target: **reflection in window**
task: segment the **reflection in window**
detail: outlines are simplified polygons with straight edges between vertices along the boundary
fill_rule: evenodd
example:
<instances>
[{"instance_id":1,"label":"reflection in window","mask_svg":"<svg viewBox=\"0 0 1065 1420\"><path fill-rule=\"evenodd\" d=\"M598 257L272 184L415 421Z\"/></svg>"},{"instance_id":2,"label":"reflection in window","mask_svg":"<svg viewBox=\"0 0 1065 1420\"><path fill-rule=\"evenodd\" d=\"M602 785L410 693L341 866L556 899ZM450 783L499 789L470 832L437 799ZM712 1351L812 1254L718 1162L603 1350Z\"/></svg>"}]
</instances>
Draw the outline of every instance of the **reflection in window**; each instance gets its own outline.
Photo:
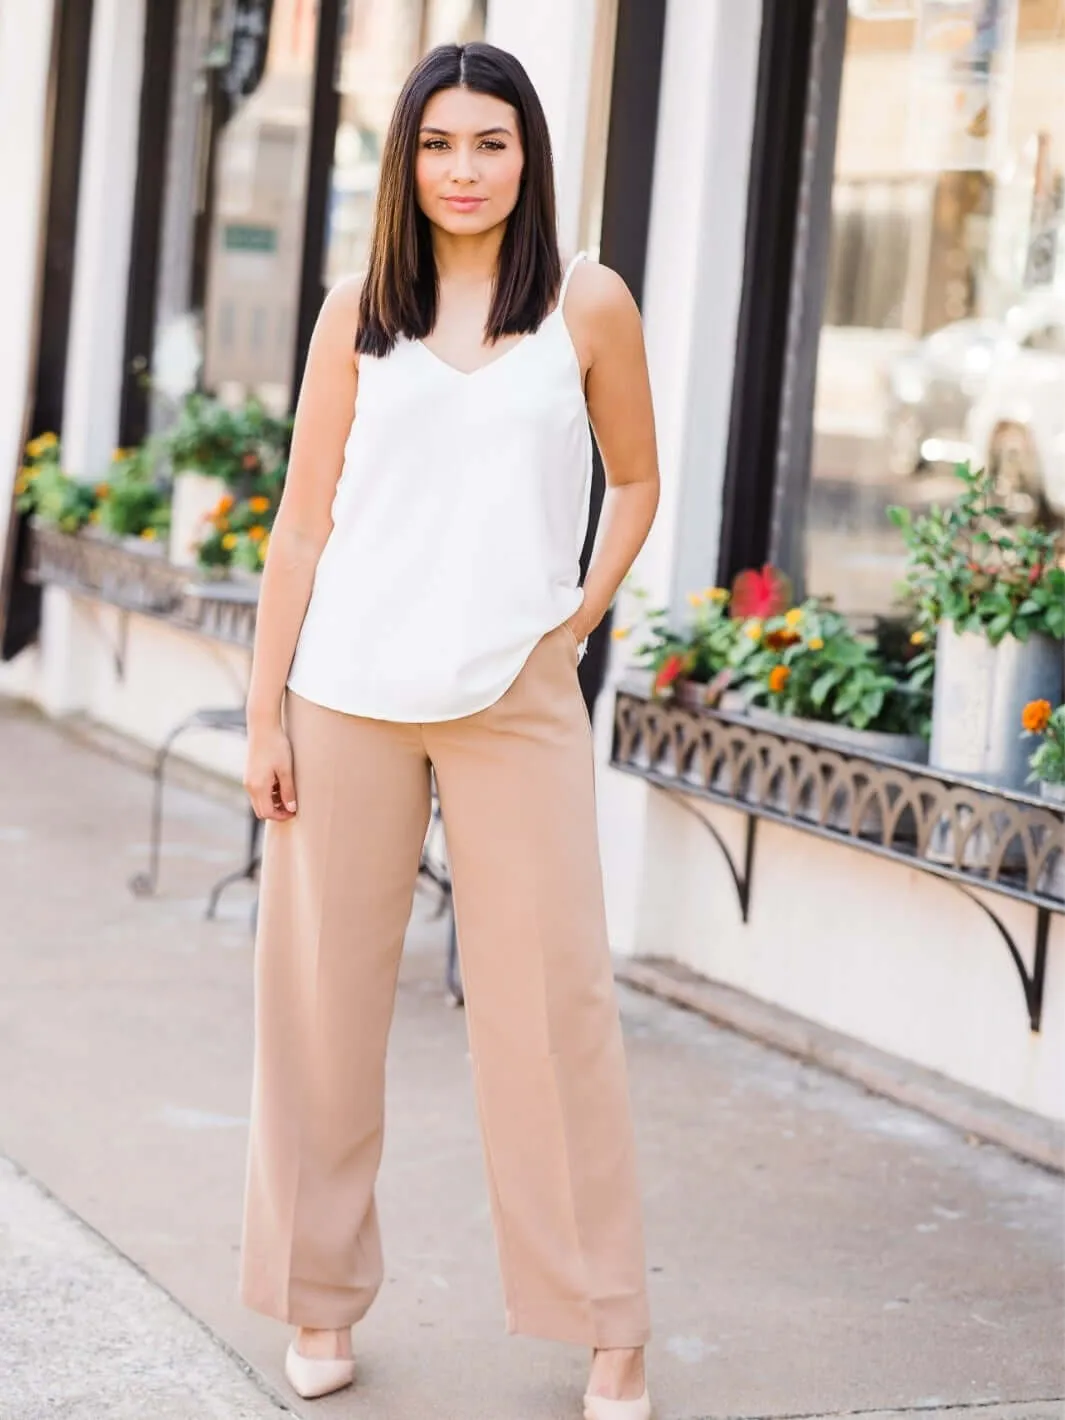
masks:
<instances>
[{"instance_id":1,"label":"reflection in window","mask_svg":"<svg viewBox=\"0 0 1065 1420\"><path fill-rule=\"evenodd\" d=\"M345 275L361 270L367 259L381 152L393 106L406 76L421 55L438 43L471 41L484 38L485 0L360 0L348 7L346 28L342 39L340 71L340 118L336 137L324 279L328 287Z\"/></svg>"},{"instance_id":2,"label":"reflection in window","mask_svg":"<svg viewBox=\"0 0 1065 1420\"><path fill-rule=\"evenodd\" d=\"M829 273L819 350L811 489L807 513L806 584L812 593L833 596L846 611L876 613L891 609L903 561L901 544L885 518L886 506L899 501L917 508L952 494L951 463L968 457L995 468L1012 509L1023 517L1065 518L1065 110L1060 82L1065 68L1065 4L1058 0L925 0L910 9L917 18L860 18L876 10L852 4L847 36L836 157Z\"/></svg>"},{"instance_id":3,"label":"reflection in window","mask_svg":"<svg viewBox=\"0 0 1065 1420\"><path fill-rule=\"evenodd\" d=\"M218 138L215 156L214 201L207 246L204 383L223 397L238 398L252 391L278 412L288 407L296 339L294 313L300 278L316 31L314 7L305 0L273 0L265 69L253 93L238 102ZM220 337L221 312L228 303L234 308L237 339L230 343Z\"/></svg>"}]
</instances>

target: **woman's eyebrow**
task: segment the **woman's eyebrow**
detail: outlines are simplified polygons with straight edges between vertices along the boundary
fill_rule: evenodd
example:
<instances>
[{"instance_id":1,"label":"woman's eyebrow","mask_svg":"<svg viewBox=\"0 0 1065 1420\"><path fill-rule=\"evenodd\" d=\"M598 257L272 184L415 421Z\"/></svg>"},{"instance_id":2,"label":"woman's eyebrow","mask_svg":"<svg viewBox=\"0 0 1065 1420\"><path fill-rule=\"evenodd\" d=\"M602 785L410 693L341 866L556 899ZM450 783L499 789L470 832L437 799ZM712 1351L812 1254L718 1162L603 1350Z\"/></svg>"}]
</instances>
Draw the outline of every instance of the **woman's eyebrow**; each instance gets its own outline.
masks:
<instances>
[{"instance_id":1,"label":"woman's eyebrow","mask_svg":"<svg viewBox=\"0 0 1065 1420\"><path fill-rule=\"evenodd\" d=\"M505 126L499 125L477 132L474 136L478 138L500 134L510 136L511 131ZM420 129L420 133L431 134L435 136L450 137L454 136L450 131L424 124Z\"/></svg>"}]
</instances>

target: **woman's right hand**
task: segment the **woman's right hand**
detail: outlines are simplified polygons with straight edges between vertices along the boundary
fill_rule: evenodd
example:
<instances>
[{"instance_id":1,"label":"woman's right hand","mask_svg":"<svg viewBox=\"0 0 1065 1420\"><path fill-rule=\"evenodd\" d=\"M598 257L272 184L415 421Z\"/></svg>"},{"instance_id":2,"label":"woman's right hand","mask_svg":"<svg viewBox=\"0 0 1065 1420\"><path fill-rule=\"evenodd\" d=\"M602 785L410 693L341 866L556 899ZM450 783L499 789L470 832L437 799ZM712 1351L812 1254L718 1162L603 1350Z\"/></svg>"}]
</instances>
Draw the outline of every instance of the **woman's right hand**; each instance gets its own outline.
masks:
<instances>
[{"instance_id":1,"label":"woman's right hand","mask_svg":"<svg viewBox=\"0 0 1065 1420\"><path fill-rule=\"evenodd\" d=\"M244 786L258 818L286 821L295 816L297 809L293 772L293 760L290 742L282 726L278 724L269 728L249 726Z\"/></svg>"}]
</instances>

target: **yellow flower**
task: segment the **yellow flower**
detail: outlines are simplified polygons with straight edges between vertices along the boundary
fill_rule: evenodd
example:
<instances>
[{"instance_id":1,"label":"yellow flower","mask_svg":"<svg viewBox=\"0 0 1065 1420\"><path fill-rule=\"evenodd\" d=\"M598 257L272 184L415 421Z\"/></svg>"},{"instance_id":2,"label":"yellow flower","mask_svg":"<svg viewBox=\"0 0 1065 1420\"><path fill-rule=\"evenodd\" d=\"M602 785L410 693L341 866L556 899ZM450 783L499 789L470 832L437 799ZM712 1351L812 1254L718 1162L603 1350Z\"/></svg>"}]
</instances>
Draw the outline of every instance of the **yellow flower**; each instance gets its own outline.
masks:
<instances>
[{"instance_id":1,"label":"yellow flower","mask_svg":"<svg viewBox=\"0 0 1065 1420\"><path fill-rule=\"evenodd\" d=\"M928 636L926 632L921 630L915 630L910 637L910 643L915 646L920 646L925 644L928 640Z\"/></svg>"},{"instance_id":2,"label":"yellow flower","mask_svg":"<svg viewBox=\"0 0 1065 1420\"><path fill-rule=\"evenodd\" d=\"M270 506L270 500L267 496L258 495L250 499L248 505L251 512L255 514L259 514L267 511Z\"/></svg>"},{"instance_id":3,"label":"yellow flower","mask_svg":"<svg viewBox=\"0 0 1065 1420\"><path fill-rule=\"evenodd\" d=\"M156 540L158 536L157 530L153 527L148 527L143 529L140 536L143 540L150 541Z\"/></svg>"},{"instance_id":4,"label":"yellow flower","mask_svg":"<svg viewBox=\"0 0 1065 1420\"><path fill-rule=\"evenodd\" d=\"M101 520L101 511L98 509L93 509L89 515L89 522L92 524L98 524Z\"/></svg>"},{"instance_id":5,"label":"yellow flower","mask_svg":"<svg viewBox=\"0 0 1065 1420\"><path fill-rule=\"evenodd\" d=\"M824 650L824 640L820 637L813 637L808 643L809 649L816 651Z\"/></svg>"},{"instance_id":6,"label":"yellow flower","mask_svg":"<svg viewBox=\"0 0 1065 1420\"><path fill-rule=\"evenodd\" d=\"M14 487L15 494L20 496L26 492L29 486L29 481L23 471L16 479Z\"/></svg>"},{"instance_id":7,"label":"yellow flower","mask_svg":"<svg viewBox=\"0 0 1065 1420\"><path fill-rule=\"evenodd\" d=\"M21 475L28 482L32 482L38 475L39 471L34 465L24 465L20 471Z\"/></svg>"},{"instance_id":8,"label":"yellow flower","mask_svg":"<svg viewBox=\"0 0 1065 1420\"><path fill-rule=\"evenodd\" d=\"M694 608L698 608L704 600L703 593L695 591L687 593L687 599L690 605Z\"/></svg>"},{"instance_id":9,"label":"yellow flower","mask_svg":"<svg viewBox=\"0 0 1065 1420\"><path fill-rule=\"evenodd\" d=\"M261 565L265 562L270 540L270 536L268 532L260 542L258 548L258 559Z\"/></svg>"},{"instance_id":10,"label":"yellow flower","mask_svg":"<svg viewBox=\"0 0 1065 1420\"><path fill-rule=\"evenodd\" d=\"M112 458L112 463L118 463L123 462L129 459L130 455L130 451L122 448L117 448L113 451Z\"/></svg>"},{"instance_id":11,"label":"yellow flower","mask_svg":"<svg viewBox=\"0 0 1065 1420\"><path fill-rule=\"evenodd\" d=\"M730 594L727 589L719 587L708 588L704 595L706 598L713 602L720 604L728 600Z\"/></svg>"},{"instance_id":12,"label":"yellow flower","mask_svg":"<svg viewBox=\"0 0 1065 1420\"><path fill-rule=\"evenodd\" d=\"M222 539L222 546L227 552L232 550L237 546L238 539L236 534L229 532L224 535Z\"/></svg>"},{"instance_id":13,"label":"yellow flower","mask_svg":"<svg viewBox=\"0 0 1065 1420\"><path fill-rule=\"evenodd\" d=\"M611 634L613 639L617 641L621 641L627 638L631 633L632 627L618 626L613 628Z\"/></svg>"},{"instance_id":14,"label":"yellow flower","mask_svg":"<svg viewBox=\"0 0 1065 1420\"><path fill-rule=\"evenodd\" d=\"M751 640L756 642L760 640L762 636L762 622L758 618L748 623L744 630L744 634Z\"/></svg>"},{"instance_id":15,"label":"yellow flower","mask_svg":"<svg viewBox=\"0 0 1065 1420\"><path fill-rule=\"evenodd\" d=\"M255 525L248 530L248 536L251 541L255 543L261 542L266 535L266 529L260 525Z\"/></svg>"},{"instance_id":16,"label":"yellow flower","mask_svg":"<svg viewBox=\"0 0 1065 1420\"><path fill-rule=\"evenodd\" d=\"M26 450L30 457L37 458L57 445L58 441L56 434L49 432L42 434L27 444Z\"/></svg>"},{"instance_id":17,"label":"yellow flower","mask_svg":"<svg viewBox=\"0 0 1065 1420\"><path fill-rule=\"evenodd\" d=\"M803 617L803 612L801 608L792 608L786 613L785 620L788 627L793 630L797 628L802 623Z\"/></svg>"}]
</instances>

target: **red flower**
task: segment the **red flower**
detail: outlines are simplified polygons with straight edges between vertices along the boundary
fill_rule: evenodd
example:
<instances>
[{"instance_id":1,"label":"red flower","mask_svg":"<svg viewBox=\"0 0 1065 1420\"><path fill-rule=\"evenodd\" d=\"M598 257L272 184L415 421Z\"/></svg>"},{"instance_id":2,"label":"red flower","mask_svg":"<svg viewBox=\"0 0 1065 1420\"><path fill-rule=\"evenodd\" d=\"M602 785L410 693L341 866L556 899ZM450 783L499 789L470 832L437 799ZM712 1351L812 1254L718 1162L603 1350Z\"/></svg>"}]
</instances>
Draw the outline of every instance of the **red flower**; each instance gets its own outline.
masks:
<instances>
[{"instance_id":1,"label":"red flower","mask_svg":"<svg viewBox=\"0 0 1065 1420\"><path fill-rule=\"evenodd\" d=\"M731 614L742 621L753 618L765 619L778 615L790 605L792 598L791 583L784 573L767 563L760 571L750 570L740 573L734 581L731 602Z\"/></svg>"},{"instance_id":2,"label":"red flower","mask_svg":"<svg viewBox=\"0 0 1065 1420\"><path fill-rule=\"evenodd\" d=\"M801 639L798 633L789 629L779 629L767 634L765 641L769 648L776 651L784 650L797 643Z\"/></svg>"},{"instance_id":3,"label":"red flower","mask_svg":"<svg viewBox=\"0 0 1065 1420\"><path fill-rule=\"evenodd\" d=\"M249 451L242 457L242 466L247 470L253 470L259 466L259 456L254 452Z\"/></svg>"},{"instance_id":4,"label":"red flower","mask_svg":"<svg viewBox=\"0 0 1065 1420\"><path fill-rule=\"evenodd\" d=\"M1037 564L1030 569L1028 576L1029 584L1033 586L1041 579L1044 569L1041 564Z\"/></svg>"},{"instance_id":5,"label":"red flower","mask_svg":"<svg viewBox=\"0 0 1065 1420\"><path fill-rule=\"evenodd\" d=\"M659 669L654 682L654 693L660 693L669 688L682 673L685 667L685 658L677 653L671 653Z\"/></svg>"}]
</instances>

